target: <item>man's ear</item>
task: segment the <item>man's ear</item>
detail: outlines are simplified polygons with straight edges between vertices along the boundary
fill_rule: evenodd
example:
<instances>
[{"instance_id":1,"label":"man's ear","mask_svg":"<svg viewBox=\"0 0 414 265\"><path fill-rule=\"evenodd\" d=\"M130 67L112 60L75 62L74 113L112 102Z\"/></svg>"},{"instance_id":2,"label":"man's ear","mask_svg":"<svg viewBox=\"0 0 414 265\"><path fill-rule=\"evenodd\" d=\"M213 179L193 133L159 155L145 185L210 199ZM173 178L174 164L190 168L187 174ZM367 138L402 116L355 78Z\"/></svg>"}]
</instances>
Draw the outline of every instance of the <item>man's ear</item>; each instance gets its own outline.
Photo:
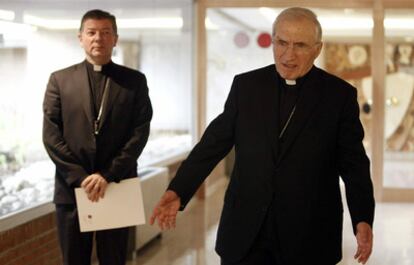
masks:
<instances>
[{"instance_id":1,"label":"man's ear","mask_svg":"<svg viewBox=\"0 0 414 265\"><path fill-rule=\"evenodd\" d=\"M321 42L316 45L318 45L317 50L318 48L316 57L318 57L320 54L322 50L323 44L323 42Z\"/></svg>"},{"instance_id":2,"label":"man's ear","mask_svg":"<svg viewBox=\"0 0 414 265\"><path fill-rule=\"evenodd\" d=\"M118 40L118 35L116 35L113 47L116 47Z\"/></svg>"},{"instance_id":3,"label":"man's ear","mask_svg":"<svg viewBox=\"0 0 414 265\"><path fill-rule=\"evenodd\" d=\"M81 47L83 47L82 37L81 33L78 33L78 37L80 44Z\"/></svg>"}]
</instances>

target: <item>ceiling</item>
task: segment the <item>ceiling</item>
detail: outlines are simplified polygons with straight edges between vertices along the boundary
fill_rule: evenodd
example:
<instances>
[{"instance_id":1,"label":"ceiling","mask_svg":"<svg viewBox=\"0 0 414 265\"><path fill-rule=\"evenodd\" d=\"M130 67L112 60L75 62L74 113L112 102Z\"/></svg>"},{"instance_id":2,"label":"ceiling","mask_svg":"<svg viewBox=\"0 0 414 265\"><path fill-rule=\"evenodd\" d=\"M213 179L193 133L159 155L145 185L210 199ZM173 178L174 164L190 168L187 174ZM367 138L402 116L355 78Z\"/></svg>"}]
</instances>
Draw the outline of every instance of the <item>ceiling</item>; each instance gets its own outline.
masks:
<instances>
[{"instance_id":1,"label":"ceiling","mask_svg":"<svg viewBox=\"0 0 414 265\"><path fill-rule=\"evenodd\" d=\"M343 38L349 41L349 36L357 40L364 39L371 39L372 35L373 22L371 9L330 9L312 8L322 25L324 39L339 39ZM207 13L209 20L213 28L220 30L235 30L240 29L252 32L271 31L273 21L283 9L271 8L217 8L215 9L209 9ZM412 41L414 38L414 10L387 10L385 15L386 37L396 37L403 38L407 41Z\"/></svg>"},{"instance_id":2,"label":"ceiling","mask_svg":"<svg viewBox=\"0 0 414 265\"><path fill-rule=\"evenodd\" d=\"M0 9L15 11L15 22L22 22L25 14L51 20L71 20L78 21L86 10L98 8L110 11L119 19L125 19L155 17L179 17L183 19L185 28L189 28L193 24L192 6L193 0L77 0L6 0L0 0ZM209 25L208 29L223 30L241 30L253 32L271 31L272 22L281 9L269 8L212 8L207 11ZM372 9L313 9L321 21L325 38L338 38L351 36L357 38L370 38L372 31ZM396 21L397 26L404 26L400 29L394 29L386 34L402 37L408 40L414 38L414 10L387 10L385 18L398 19L409 19L404 22Z\"/></svg>"},{"instance_id":3,"label":"ceiling","mask_svg":"<svg viewBox=\"0 0 414 265\"><path fill-rule=\"evenodd\" d=\"M15 11L16 15L15 21L21 19L24 14L29 14L31 15L49 19L75 19L79 20L82 15L88 10L93 9L100 9L107 10L114 14L118 18L124 18L147 17L155 14L160 15L169 15L171 10L175 15L176 9L186 8L190 8L193 0L118 0L114 1L106 0L36 0L0 0L0 9Z\"/></svg>"},{"instance_id":4,"label":"ceiling","mask_svg":"<svg viewBox=\"0 0 414 265\"><path fill-rule=\"evenodd\" d=\"M131 8L136 9L143 8L166 7L177 7L190 5L194 0L115 0L46 0L0 0L0 6L15 9L24 9L28 8L33 9L63 9L67 10L82 9L101 8L110 9L115 9L121 7L125 9L129 9Z\"/></svg>"}]
</instances>

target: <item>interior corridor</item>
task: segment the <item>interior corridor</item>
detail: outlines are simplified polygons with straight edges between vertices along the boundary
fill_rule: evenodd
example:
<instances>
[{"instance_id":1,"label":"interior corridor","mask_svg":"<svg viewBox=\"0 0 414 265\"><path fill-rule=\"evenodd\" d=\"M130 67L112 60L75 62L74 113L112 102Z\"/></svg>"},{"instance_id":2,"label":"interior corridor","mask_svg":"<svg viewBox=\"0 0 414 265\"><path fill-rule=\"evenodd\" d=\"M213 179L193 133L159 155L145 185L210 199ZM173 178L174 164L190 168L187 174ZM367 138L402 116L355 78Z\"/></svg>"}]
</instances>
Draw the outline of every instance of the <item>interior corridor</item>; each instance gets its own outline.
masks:
<instances>
[{"instance_id":1,"label":"interior corridor","mask_svg":"<svg viewBox=\"0 0 414 265\"><path fill-rule=\"evenodd\" d=\"M224 196L225 186L207 197L205 201L195 200L180 216L177 222L177 228L172 231L165 231L161 239L155 239L137 253L136 257L133 261L129 261L127 265L219 265L219 258L214 250L216 231ZM374 251L367 265L414 265L414 203L377 203L374 227ZM358 264L353 258L357 246L352 231L349 215L345 208L344 224L343 259L338 265L354 265Z\"/></svg>"}]
</instances>

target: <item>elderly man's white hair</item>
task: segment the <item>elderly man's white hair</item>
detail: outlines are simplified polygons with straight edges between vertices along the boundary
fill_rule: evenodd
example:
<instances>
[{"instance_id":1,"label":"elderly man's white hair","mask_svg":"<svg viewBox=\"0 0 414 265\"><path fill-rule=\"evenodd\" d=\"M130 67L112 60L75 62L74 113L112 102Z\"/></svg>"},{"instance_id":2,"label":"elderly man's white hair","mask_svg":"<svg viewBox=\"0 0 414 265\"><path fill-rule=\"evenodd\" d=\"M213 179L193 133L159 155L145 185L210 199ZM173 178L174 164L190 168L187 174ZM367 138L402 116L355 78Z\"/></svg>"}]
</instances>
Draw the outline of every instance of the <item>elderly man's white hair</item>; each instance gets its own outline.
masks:
<instances>
[{"instance_id":1,"label":"elderly man's white hair","mask_svg":"<svg viewBox=\"0 0 414 265\"><path fill-rule=\"evenodd\" d=\"M317 33L316 31L317 42L321 42L322 36L322 29L320 24L315 13L309 9L300 7L292 7L284 10L278 15L273 24L273 29L272 36L275 37L276 30L276 26L280 21L285 20L306 19L312 22L316 27Z\"/></svg>"}]
</instances>

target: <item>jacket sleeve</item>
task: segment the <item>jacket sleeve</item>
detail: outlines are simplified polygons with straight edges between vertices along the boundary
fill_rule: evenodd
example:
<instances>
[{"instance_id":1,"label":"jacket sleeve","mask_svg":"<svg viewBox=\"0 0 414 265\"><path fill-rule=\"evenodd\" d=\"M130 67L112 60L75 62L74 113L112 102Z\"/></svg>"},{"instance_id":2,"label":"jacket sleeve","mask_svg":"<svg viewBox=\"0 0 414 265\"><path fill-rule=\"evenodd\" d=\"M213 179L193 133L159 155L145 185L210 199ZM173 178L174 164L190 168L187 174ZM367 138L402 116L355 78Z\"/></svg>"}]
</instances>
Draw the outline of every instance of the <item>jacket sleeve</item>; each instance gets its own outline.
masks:
<instances>
[{"instance_id":1,"label":"jacket sleeve","mask_svg":"<svg viewBox=\"0 0 414 265\"><path fill-rule=\"evenodd\" d=\"M63 136L62 111L61 104L60 89L57 83L55 75L53 73L50 77L45 94L43 105L43 112L44 116L43 121L43 131L42 136L45 147L51 159L56 166L56 170L63 176L68 185L74 188L80 186L81 182L89 175L78 160L73 154L69 148Z\"/></svg>"},{"instance_id":2,"label":"jacket sleeve","mask_svg":"<svg viewBox=\"0 0 414 265\"><path fill-rule=\"evenodd\" d=\"M346 193L346 197L352 221L353 228L355 233L357 224L362 221L366 222L372 226L373 224L375 204L373 192L373 187L370 175L370 163L365 151L362 141L364 136L364 132L359 117L359 108L357 100L357 94L356 89L352 87L352 92L348 97L343 109L339 131L338 149L338 161L340 174L345 184Z\"/></svg>"},{"instance_id":3,"label":"jacket sleeve","mask_svg":"<svg viewBox=\"0 0 414 265\"><path fill-rule=\"evenodd\" d=\"M237 109L237 76L233 82L232 86L224 107L224 111L211 122L205 131L199 143L193 149L187 158L182 164L178 170L176 175L172 180L168 188L176 192L181 200L181 210L183 210L201 184L214 168L220 160L224 158L234 145L235 137L235 129L238 110Z\"/></svg>"},{"instance_id":4,"label":"jacket sleeve","mask_svg":"<svg viewBox=\"0 0 414 265\"><path fill-rule=\"evenodd\" d=\"M135 98L132 112L134 116L133 123L133 127L127 140L123 146L117 154L112 160L108 167L103 169L100 173L110 182L118 182L122 180L122 176L125 176L126 172L131 169L131 165L135 165L138 158L142 152L147 142L150 131L150 123L152 116L152 108L148 93L148 89L146 79L144 76Z\"/></svg>"}]
</instances>

